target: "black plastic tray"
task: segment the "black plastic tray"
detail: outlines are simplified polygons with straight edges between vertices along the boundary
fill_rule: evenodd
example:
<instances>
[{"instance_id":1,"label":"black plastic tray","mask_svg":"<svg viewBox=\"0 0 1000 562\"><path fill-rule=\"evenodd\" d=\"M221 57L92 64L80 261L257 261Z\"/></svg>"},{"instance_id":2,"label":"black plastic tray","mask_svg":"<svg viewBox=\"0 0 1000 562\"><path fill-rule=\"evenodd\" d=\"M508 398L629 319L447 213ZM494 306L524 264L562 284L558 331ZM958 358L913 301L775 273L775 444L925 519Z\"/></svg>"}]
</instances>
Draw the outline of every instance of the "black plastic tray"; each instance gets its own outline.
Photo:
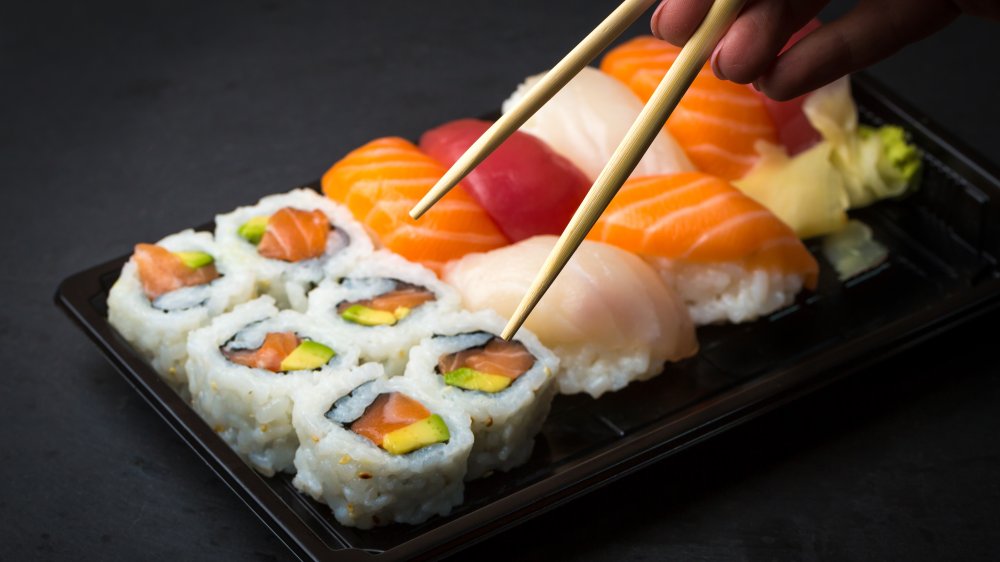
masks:
<instances>
[{"instance_id":1,"label":"black plastic tray","mask_svg":"<svg viewBox=\"0 0 1000 562\"><path fill-rule=\"evenodd\" d=\"M262 478L243 462L106 322L106 296L127 256L119 257L67 278L59 287L55 300L107 356L134 388L277 536L301 559L352 560L440 557L517 524L857 370L884 359L1000 304L1000 177L992 167L907 108L868 77L854 78L855 93L865 122L902 124L925 154L926 169L920 191L904 200L881 203L853 214L871 226L877 238L891 250L889 262L844 284L822 260L818 291L804 294L795 305L751 324L700 328L701 353L654 379L596 400L581 396L558 396L526 466L467 485L465 502L445 518L438 517L418 526L395 525L366 532L338 525L327 508L294 491L289 477Z\"/></svg>"}]
</instances>

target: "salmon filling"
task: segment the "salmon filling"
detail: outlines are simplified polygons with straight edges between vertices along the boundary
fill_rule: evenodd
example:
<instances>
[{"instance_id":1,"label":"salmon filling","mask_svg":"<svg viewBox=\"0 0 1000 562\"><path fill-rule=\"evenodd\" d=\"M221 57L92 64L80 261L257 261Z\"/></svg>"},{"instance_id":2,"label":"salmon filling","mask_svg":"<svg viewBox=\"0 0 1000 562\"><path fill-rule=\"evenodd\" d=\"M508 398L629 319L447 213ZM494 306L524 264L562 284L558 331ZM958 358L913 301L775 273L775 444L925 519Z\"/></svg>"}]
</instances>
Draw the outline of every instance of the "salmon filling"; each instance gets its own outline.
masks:
<instances>
[{"instance_id":1,"label":"salmon filling","mask_svg":"<svg viewBox=\"0 0 1000 562\"><path fill-rule=\"evenodd\" d=\"M268 218L265 230L257 247L259 254L266 258L292 262L297 262L318 257L324 254L331 228L329 220L325 214L317 210L307 211L287 207L279 210Z\"/></svg>"},{"instance_id":2,"label":"salmon filling","mask_svg":"<svg viewBox=\"0 0 1000 562\"><path fill-rule=\"evenodd\" d=\"M439 373L446 374L462 369L470 369L477 372L503 376L513 380L527 372L535 364L535 357L519 342L509 342L493 336L485 345L441 356L438 362Z\"/></svg>"},{"instance_id":3,"label":"salmon filling","mask_svg":"<svg viewBox=\"0 0 1000 562\"><path fill-rule=\"evenodd\" d=\"M133 258L137 266L138 274L145 294L151 301L166 293L185 287L201 285L212 281L220 276L214 264L210 263L199 267L190 267L177 255L159 246L148 244L137 244L134 249Z\"/></svg>"},{"instance_id":4,"label":"salmon filling","mask_svg":"<svg viewBox=\"0 0 1000 562\"><path fill-rule=\"evenodd\" d=\"M369 299L343 302L337 305L337 313L342 315L354 306L361 306L372 310L395 313L401 309L405 310L407 314L416 308L426 303L436 300L434 293L423 287L400 281L395 281L395 288L390 291Z\"/></svg>"},{"instance_id":5,"label":"salmon filling","mask_svg":"<svg viewBox=\"0 0 1000 562\"><path fill-rule=\"evenodd\" d=\"M431 413L419 402L399 392L391 392L380 395L367 407L362 415L349 426L350 430L367 439L390 454L401 455L438 443L447 443L450 439L450 433L447 425L441 416Z\"/></svg>"},{"instance_id":6,"label":"salmon filling","mask_svg":"<svg viewBox=\"0 0 1000 562\"><path fill-rule=\"evenodd\" d=\"M385 435L430 417L432 413L419 402L401 393L393 392L379 395L357 420L350 425L350 430L368 439L378 446L382 446Z\"/></svg>"},{"instance_id":7,"label":"salmon filling","mask_svg":"<svg viewBox=\"0 0 1000 562\"><path fill-rule=\"evenodd\" d=\"M223 350L224 356L231 362L251 368L260 368L275 372L280 372L282 363L300 344L301 340L295 333L289 332L267 333L262 345L256 350Z\"/></svg>"}]
</instances>

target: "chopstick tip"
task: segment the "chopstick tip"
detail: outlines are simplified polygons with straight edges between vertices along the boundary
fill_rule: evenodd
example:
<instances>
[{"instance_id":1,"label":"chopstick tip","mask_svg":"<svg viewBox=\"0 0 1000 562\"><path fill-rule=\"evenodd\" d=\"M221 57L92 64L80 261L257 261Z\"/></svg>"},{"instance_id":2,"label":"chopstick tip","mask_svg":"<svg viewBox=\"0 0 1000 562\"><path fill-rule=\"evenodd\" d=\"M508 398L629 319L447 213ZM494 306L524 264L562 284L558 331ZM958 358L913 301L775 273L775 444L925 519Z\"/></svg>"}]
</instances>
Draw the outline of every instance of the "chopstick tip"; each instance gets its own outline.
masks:
<instances>
[{"instance_id":1,"label":"chopstick tip","mask_svg":"<svg viewBox=\"0 0 1000 562\"><path fill-rule=\"evenodd\" d=\"M523 321L518 319L516 316L510 319L501 334L501 338L506 341L510 341L516 334L520 327Z\"/></svg>"}]
</instances>

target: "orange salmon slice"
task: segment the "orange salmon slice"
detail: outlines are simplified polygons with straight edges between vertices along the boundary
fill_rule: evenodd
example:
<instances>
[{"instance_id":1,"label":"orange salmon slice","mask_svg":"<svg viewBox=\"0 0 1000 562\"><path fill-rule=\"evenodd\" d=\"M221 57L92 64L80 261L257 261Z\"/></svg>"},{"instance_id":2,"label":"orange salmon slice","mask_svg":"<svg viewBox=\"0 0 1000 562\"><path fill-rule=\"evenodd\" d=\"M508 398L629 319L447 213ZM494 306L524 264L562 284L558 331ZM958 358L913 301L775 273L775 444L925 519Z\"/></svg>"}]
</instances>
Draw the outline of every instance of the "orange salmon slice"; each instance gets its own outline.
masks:
<instances>
[{"instance_id":1,"label":"orange salmon slice","mask_svg":"<svg viewBox=\"0 0 1000 562\"><path fill-rule=\"evenodd\" d=\"M413 144L403 139L391 137L375 140L353 151L331 167L322 178L322 189L328 197L347 206L356 218L375 234L386 248L412 261L418 262L439 274L446 262L474 252L483 252L504 246L509 243L482 207L461 187L454 189L416 222L407 213L445 173L445 167L422 152Z\"/></svg>"},{"instance_id":2,"label":"orange salmon slice","mask_svg":"<svg viewBox=\"0 0 1000 562\"><path fill-rule=\"evenodd\" d=\"M297 262L321 256L325 251L331 225L325 214L318 210L309 211L285 207L273 214L268 220L265 232L257 248L260 255L267 258L291 262Z\"/></svg>"},{"instance_id":3,"label":"orange salmon slice","mask_svg":"<svg viewBox=\"0 0 1000 562\"><path fill-rule=\"evenodd\" d=\"M759 140L778 144L778 132L763 100L754 92L745 86L716 78L707 63L699 73L667 122L666 128L684 149L695 166L707 173L729 180L739 179L749 171L759 158L755 145ZM624 83L645 102L649 99L679 53L681 48L649 36L633 39L608 52L601 63L601 69Z\"/></svg>"},{"instance_id":4,"label":"orange salmon slice","mask_svg":"<svg viewBox=\"0 0 1000 562\"><path fill-rule=\"evenodd\" d=\"M614 245L637 254L695 263L734 263L753 269L759 268L804 276L807 288L814 288L818 274L818 263L790 228L763 206L745 195L726 181L698 172L629 179L598 221L588 238Z\"/></svg>"},{"instance_id":5,"label":"orange salmon slice","mask_svg":"<svg viewBox=\"0 0 1000 562\"><path fill-rule=\"evenodd\" d=\"M164 294L184 287L202 285L218 278L219 274L214 264L210 264L196 268L192 268L186 265L179 257L162 247L150 244L137 244L134 248L133 258L137 266L139 276L145 294L151 301Z\"/></svg>"}]
</instances>

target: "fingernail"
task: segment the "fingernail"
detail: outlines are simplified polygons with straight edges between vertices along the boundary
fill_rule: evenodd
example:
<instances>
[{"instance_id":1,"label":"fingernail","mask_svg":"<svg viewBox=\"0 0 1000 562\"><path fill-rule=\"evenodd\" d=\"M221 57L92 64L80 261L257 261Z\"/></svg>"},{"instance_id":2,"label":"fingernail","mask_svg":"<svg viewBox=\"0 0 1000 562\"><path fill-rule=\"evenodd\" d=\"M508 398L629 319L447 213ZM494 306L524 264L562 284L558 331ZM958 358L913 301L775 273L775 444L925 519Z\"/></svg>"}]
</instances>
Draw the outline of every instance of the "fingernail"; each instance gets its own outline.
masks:
<instances>
[{"instance_id":1,"label":"fingernail","mask_svg":"<svg viewBox=\"0 0 1000 562\"><path fill-rule=\"evenodd\" d=\"M651 18L651 31L654 36L660 39L663 39L659 32L659 21L667 2L668 1L664 0L658 6L654 12Z\"/></svg>"},{"instance_id":2,"label":"fingernail","mask_svg":"<svg viewBox=\"0 0 1000 562\"><path fill-rule=\"evenodd\" d=\"M718 58L723 47L725 39L722 39L716 47L711 56L710 61L711 67L713 71L717 78L721 80L726 80L725 76L722 72L718 64Z\"/></svg>"}]
</instances>

